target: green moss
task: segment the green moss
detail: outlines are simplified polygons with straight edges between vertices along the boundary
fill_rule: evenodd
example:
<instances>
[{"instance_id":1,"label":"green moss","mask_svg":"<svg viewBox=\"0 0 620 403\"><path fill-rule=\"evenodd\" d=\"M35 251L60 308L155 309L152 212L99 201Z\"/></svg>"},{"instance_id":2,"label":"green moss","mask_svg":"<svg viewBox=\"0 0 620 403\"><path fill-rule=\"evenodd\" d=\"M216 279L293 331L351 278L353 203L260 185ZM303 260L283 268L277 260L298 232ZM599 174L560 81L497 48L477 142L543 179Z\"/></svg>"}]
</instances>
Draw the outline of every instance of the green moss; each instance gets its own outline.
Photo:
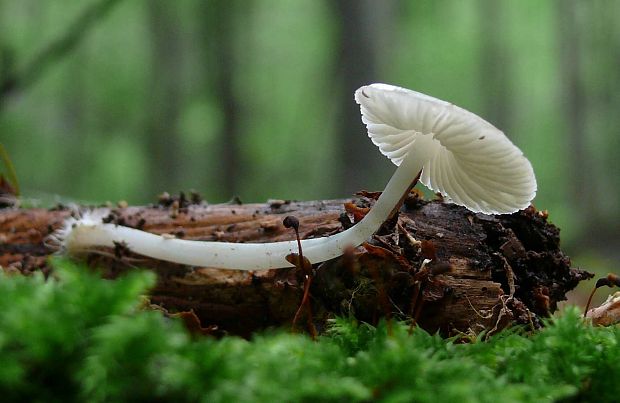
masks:
<instances>
[{"instance_id":1,"label":"green moss","mask_svg":"<svg viewBox=\"0 0 620 403\"><path fill-rule=\"evenodd\" d=\"M140 310L141 297L154 283L154 276L147 272L136 272L115 281L103 280L89 270L65 261L55 261L57 279L45 281L40 274L28 277L0 275L0 395L7 401L209 401L390 401L472 401L534 402L573 399L585 401L614 401L620 392L616 380L620 378L620 332L619 328L594 328L583 323L577 309L567 309L562 317L552 320L543 331L527 337L514 330L499 334L487 342L460 344L417 330L409 337L405 324L393 323L393 334L388 336L385 324L374 327L345 318L335 319L328 332L315 343L305 336L279 332L260 333L251 341L229 336L220 340L190 338L179 321L165 318L158 312Z\"/></svg>"}]
</instances>

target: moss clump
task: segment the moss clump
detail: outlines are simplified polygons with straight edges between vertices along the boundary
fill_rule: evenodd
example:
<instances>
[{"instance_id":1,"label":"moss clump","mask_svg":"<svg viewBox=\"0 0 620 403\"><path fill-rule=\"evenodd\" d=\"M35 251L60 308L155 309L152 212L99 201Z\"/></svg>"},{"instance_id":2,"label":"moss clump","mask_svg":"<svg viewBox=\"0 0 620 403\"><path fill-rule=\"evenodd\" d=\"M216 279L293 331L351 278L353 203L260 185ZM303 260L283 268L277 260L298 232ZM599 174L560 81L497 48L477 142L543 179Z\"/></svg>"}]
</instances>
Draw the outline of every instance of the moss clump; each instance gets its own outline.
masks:
<instances>
[{"instance_id":1,"label":"moss clump","mask_svg":"<svg viewBox=\"0 0 620 403\"><path fill-rule=\"evenodd\" d=\"M220 340L191 338L178 321L166 318L157 312L140 310L142 296L154 283L154 276L147 272L136 272L114 281L103 280L91 271L65 261L55 261L57 280L46 281L39 275L28 277L0 275L0 394L4 401L129 401L144 400L197 401L433 401L552 401L569 398L585 401L615 401L620 392L620 328L592 328L582 323L578 310L570 309L539 333L527 338L515 331L501 333L489 341L460 344L417 330L410 337L404 324L393 324L394 334L388 337L385 326L373 327L347 319L335 319L328 333L315 342L304 336L278 331L259 334L251 341L229 336Z\"/></svg>"}]
</instances>

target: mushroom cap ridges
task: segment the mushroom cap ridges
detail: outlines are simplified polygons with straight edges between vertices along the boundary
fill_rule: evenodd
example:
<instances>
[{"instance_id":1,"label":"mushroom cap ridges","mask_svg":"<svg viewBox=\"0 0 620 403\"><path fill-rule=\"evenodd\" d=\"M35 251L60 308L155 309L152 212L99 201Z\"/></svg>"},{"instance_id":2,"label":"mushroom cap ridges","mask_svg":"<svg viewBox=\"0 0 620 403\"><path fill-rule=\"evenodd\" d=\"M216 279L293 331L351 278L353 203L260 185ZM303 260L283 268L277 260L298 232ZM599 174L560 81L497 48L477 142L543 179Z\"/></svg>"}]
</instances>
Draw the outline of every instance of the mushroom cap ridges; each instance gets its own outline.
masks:
<instances>
[{"instance_id":1,"label":"mushroom cap ridges","mask_svg":"<svg viewBox=\"0 0 620 403\"><path fill-rule=\"evenodd\" d=\"M416 142L432 142L420 179L423 184L457 204L462 205L473 211L491 214L511 213L527 207L535 196L537 187L532 166L519 149L497 128L473 113L449 103L415 91L385 84L373 84L357 89L354 100L360 105L363 121L367 127L369 137L392 162L399 166Z\"/></svg>"}]
</instances>

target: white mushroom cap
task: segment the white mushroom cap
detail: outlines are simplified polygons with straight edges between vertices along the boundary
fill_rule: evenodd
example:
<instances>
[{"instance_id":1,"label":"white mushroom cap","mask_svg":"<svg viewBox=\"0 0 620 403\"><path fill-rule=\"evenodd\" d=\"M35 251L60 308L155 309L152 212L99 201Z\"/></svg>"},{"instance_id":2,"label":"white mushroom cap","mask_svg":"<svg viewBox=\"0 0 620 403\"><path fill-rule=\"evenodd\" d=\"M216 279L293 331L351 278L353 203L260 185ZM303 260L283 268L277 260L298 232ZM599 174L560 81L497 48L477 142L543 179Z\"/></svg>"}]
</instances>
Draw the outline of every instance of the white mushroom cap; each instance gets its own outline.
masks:
<instances>
[{"instance_id":1,"label":"white mushroom cap","mask_svg":"<svg viewBox=\"0 0 620 403\"><path fill-rule=\"evenodd\" d=\"M519 149L498 129L475 114L449 103L418 92L386 84L373 84L357 89L354 100L361 106L362 120L367 126L369 138L398 167L417 142L426 144L431 143L428 154L424 162L420 181L432 190L440 193L447 199L472 211L493 214L511 213L527 207L536 194L537 186L532 166Z\"/></svg>"}]
</instances>

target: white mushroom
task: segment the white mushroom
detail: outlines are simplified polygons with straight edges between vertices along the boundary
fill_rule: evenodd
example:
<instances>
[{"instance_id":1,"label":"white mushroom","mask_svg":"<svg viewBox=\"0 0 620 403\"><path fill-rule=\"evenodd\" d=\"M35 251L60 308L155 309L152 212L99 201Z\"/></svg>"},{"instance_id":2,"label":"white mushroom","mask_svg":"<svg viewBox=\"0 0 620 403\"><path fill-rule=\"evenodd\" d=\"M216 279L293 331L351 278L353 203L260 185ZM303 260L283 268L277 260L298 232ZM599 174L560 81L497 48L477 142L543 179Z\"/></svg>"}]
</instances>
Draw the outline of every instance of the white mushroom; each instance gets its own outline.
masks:
<instances>
[{"instance_id":1,"label":"white mushroom","mask_svg":"<svg viewBox=\"0 0 620 403\"><path fill-rule=\"evenodd\" d=\"M418 175L425 185L442 194L445 198L474 212L493 214L511 213L527 207L536 194L536 183L532 167L520 150L509 141L501 131L474 114L451 104L417 92L385 84L374 84L357 89L354 100L361 106L362 120L366 124L370 138L398 168L370 212L356 225L336 235L302 241L304 255L313 263L324 261L341 255L346 248L359 245L371 237L385 220L396 210L417 180ZM86 217L68 222L59 236L67 253L75 253L91 249L95 246L113 247L115 242L124 242L131 251L157 259L190 265L233 269L254 270L289 267L290 263L285 260L286 255L297 251L296 241L290 241L258 244L252 243L205 242L177 239L169 239L132 228L102 223L101 217Z\"/></svg>"},{"instance_id":2,"label":"white mushroom","mask_svg":"<svg viewBox=\"0 0 620 403\"><path fill-rule=\"evenodd\" d=\"M432 190L439 192L446 198L475 212L490 214L512 213L528 206L536 193L536 182L531 164L501 131L473 113L446 102L411 90L384 84L373 84L356 90L355 99L361 105L362 119L374 144L398 167L395 177L402 166L407 168L409 178L403 178L403 185L422 169L421 182Z\"/></svg>"}]
</instances>

